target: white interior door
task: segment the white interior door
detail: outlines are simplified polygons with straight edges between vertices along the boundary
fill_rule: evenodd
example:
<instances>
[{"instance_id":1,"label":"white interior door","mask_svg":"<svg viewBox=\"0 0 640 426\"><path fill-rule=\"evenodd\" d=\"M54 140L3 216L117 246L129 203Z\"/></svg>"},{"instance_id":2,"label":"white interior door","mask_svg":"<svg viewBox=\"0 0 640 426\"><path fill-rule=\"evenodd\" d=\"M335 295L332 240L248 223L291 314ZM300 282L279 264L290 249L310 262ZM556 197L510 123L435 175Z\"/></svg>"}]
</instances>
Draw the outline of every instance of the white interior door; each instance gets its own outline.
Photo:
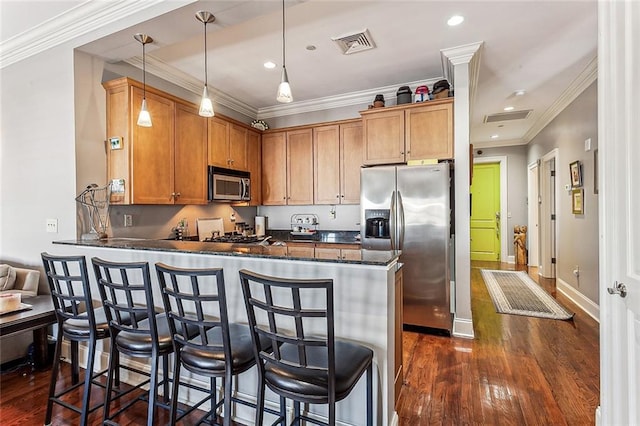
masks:
<instances>
[{"instance_id":1,"label":"white interior door","mask_svg":"<svg viewBox=\"0 0 640 426\"><path fill-rule=\"evenodd\" d=\"M600 237L603 242L600 246L601 370L600 417L597 422L604 425L640 425L640 221L638 217L640 210L640 131L640 80L637 73L640 68L640 2L599 2L598 85L599 167L601 171L599 203L600 215Z\"/></svg>"},{"instance_id":2,"label":"white interior door","mask_svg":"<svg viewBox=\"0 0 640 426\"><path fill-rule=\"evenodd\" d=\"M546 278L555 278L556 246L556 238L555 201L556 190L555 183L555 165L559 150L555 149L541 157L540 183L539 192L541 201L539 222L540 226L540 256L539 263L540 265L539 274Z\"/></svg>"},{"instance_id":3,"label":"white interior door","mask_svg":"<svg viewBox=\"0 0 640 426\"><path fill-rule=\"evenodd\" d=\"M539 267L539 193L539 169L537 161L529 165L528 170L528 249L528 265L534 267Z\"/></svg>"}]
</instances>

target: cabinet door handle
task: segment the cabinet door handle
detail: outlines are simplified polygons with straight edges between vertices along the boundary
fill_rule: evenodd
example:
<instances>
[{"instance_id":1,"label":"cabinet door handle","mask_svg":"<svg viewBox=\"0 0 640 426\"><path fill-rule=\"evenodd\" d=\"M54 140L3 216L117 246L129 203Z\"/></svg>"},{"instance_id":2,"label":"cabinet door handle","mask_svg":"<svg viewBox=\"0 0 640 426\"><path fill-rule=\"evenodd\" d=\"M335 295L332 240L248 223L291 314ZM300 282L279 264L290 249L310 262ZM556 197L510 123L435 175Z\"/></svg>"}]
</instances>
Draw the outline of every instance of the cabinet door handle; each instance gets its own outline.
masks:
<instances>
[{"instance_id":1,"label":"cabinet door handle","mask_svg":"<svg viewBox=\"0 0 640 426\"><path fill-rule=\"evenodd\" d=\"M176 198L181 196L181 193L179 192L175 194Z\"/></svg>"},{"instance_id":2,"label":"cabinet door handle","mask_svg":"<svg viewBox=\"0 0 640 426\"><path fill-rule=\"evenodd\" d=\"M404 155L404 151L402 151L401 150L400 155Z\"/></svg>"},{"instance_id":3,"label":"cabinet door handle","mask_svg":"<svg viewBox=\"0 0 640 426\"><path fill-rule=\"evenodd\" d=\"M346 196L342 195L341 194L341 198L344 198Z\"/></svg>"},{"instance_id":4,"label":"cabinet door handle","mask_svg":"<svg viewBox=\"0 0 640 426\"><path fill-rule=\"evenodd\" d=\"M407 150L407 154L410 155L411 153L410 149L408 152Z\"/></svg>"}]
</instances>

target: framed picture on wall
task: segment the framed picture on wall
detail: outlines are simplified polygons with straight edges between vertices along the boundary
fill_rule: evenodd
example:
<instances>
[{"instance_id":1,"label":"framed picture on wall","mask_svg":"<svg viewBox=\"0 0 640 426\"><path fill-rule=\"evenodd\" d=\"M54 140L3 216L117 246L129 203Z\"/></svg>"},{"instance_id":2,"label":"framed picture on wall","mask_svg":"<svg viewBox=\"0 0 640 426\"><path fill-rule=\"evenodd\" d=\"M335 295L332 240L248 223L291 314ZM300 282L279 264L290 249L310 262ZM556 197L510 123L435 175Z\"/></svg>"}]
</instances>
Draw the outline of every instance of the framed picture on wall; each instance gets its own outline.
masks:
<instances>
[{"instance_id":1,"label":"framed picture on wall","mask_svg":"<svg viewBox=\"0 0 640 426\"><path fill-rule=\"evenodd\" d=\"M573 189L572 192L572 213L575 214L579 215L584 214L583 191L583 189L579 188L581 189Z\"/></svg>"},{"instance_id":2,"label":"framed picture on wall","mask_svg":"<svg viewBox=\"0 0 640 426\"><path fill-rule=\"evenodd\" d=\"M574 188L581 187L582 185L582 170L580 161L575 161L571 163L570 164L570 168L571 186Z\"/></svg>"}]
</instances>

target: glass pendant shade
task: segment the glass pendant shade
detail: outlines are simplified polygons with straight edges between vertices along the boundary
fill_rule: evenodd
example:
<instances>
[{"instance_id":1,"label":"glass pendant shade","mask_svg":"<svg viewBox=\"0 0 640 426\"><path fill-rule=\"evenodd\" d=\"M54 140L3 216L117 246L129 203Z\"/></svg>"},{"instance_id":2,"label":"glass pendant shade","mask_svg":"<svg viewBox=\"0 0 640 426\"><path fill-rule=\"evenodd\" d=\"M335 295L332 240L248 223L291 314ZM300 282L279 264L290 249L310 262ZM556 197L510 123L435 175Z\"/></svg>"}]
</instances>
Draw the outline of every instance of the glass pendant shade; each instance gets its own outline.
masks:
<instances>
[{"instance_id":1,"label":"glass pendant shade","mask_svg":"<svg viewBox=\"0 0 640 426\"><path fill-rule=\"evenodd\" d=\"M141 109L138 117L137 124L138 126L145 127L152 127L152 124L150 115L148 111L147 106L146 99L143 99Z\"/></svg>"},{"instance_id":2,"label":"glass pendant shade","mask_svg":"<svg viewBox=\"0 0 640 426\"><path fill-rule=\"evenodd\" d=\"M205 85L199 110L199 115L205 117L212 117L215 115L214 112L212 100L210 99L207 86Z\"/></svg>"},{"instance_id":3,"label":"glass pendant shade","mask_svg":"<svg viewBox=\"0 0 640 426\"><path fill-rule=\"evenodd\" d=\"M276 98L278 102L285 103L289 103L293 101L292 93L288 79L286 68L283 67L282 77L280 85L279 84Z\"/></svg>"}]
</instances>

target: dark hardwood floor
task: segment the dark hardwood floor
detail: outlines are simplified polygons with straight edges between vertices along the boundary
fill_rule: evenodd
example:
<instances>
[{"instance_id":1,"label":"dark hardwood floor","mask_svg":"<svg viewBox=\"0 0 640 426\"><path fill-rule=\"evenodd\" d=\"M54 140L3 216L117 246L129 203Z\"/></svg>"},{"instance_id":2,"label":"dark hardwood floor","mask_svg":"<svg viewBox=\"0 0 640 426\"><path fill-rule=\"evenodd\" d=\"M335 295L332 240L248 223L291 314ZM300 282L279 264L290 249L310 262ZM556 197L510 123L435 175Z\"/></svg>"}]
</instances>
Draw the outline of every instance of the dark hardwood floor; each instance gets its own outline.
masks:
<instances>
[{"instance_id":1,"label":"dark hardwood floor","mask_svg":"<svg viewBox=\"0 0 640 426\"><path fill-rule=\"evenodd\" d=\"M563 321L497 314L480 275L480 268L513 269L513 265L476 261L472 265L472 305L475 339L449 338L411 332L404 332L405 384L397 407L401 425L592 425L599 398L599 347L598 324L562 295L556 294L554 281L542 280L541 285L576 315L572 321ZM3 426L43 424L48 391L49 371L34 372L23 369L0 376L0 422ZM138 403L135 409L129 411L119 419L121 425L141 425L146 423L146 404ZM55 406L53 425L77 424L78 416L68 410ZM90 417L90 425L100 425L101 409ZM169 417L162 411L158 424L165 424ZM95 391L92 398L97 401L103 397L102 391ZM64 364L65 376L69 377L68 365ZM530 274L537 280L537 274Z\"/></svg>"},{"instance_id":2,"label":"dark hardwood floor","mask_svg":"<svg viewBox=\"0 0 640 426\"><path fill-rule=\"evenodd\" d=\"M599 324L562 295L556 292L554 280L541 279L540 284L564 306L575 313L573 320L566 321L497 314L480 273L481 268L492 269L514 269L514 265L491 262L472 262L472 309L475 339L448 338L409 332L404 333L405 382L397 409L401 425L587 425L594 424L595 412L599 399ZM529 271L530 275L538 282L538 275Z\"/></svg>"}]
</instances>

